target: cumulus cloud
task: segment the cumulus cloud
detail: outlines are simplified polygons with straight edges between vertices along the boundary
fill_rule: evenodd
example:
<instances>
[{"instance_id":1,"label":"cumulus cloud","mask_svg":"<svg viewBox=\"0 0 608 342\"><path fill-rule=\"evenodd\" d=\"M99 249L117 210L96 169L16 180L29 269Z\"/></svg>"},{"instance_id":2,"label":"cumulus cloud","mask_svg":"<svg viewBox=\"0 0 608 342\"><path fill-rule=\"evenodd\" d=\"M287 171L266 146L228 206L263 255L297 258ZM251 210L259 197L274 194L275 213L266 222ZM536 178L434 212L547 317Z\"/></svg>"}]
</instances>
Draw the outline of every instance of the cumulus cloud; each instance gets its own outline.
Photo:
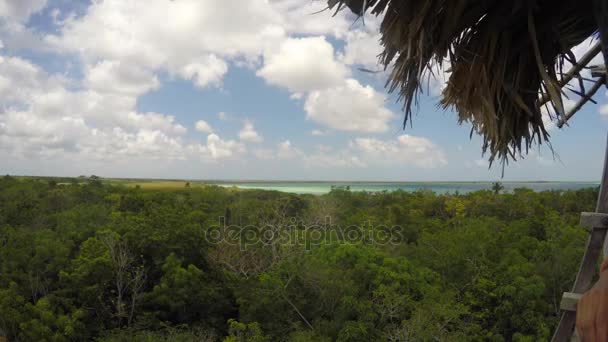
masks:
<instances>
[{"instance_id":1,"label":"cumulus cloud","mask_svg":"<svg viewBox=\"0 0 608 342\"><path fill-rule=\"evenodd\" d=\"M245 121L244 124L243 128L240 130L239 135L239 139L243 141L256 142L256 143L261 142L263 141L263 137L259 135L257 131L255 129L253 123L249 121Z\"/></svg>"},{"instance_id":2,"label":"cumulus cloud","mask_svg":"<svg viewBox=\"0 0 608 342\"><path fill-rule=\"evenodd\" d=\"M213 133L213 129L212 128L206 121L202 120L198 120L195 124L195 127L196 131L203 133Z\"/></svg>"},{"instance_id":3,"label":"cumulus cloud","mask_svg":"<svg viewBox=\"0 0 608 342\"><path fill-rule=\"evenodd\" d=\"M443 167L448 163L446 155L442 149L427 138L413 136L405 134L393 139L386 140L373 138L357 138L351 141L347 147L336 149L331 146L319 145L312 151L305 151L297 147L289 140L284 140L277 145L276 151L264 150L255 154L258 159L275 159L298 163L305 167L336 168L363 168L375 165L397 165L405 167L413 167L426 169Z\"/></svg>"},{"instance_id":4,"label":"cumulus cloud","mask_svg":"<svg viewBox=\"0 0 608 342\"><path fill-rule=\"evenodd\" d=\"M383 140L372 138L356 138L351 143L352 149L361 153L364 160L374 161L380 163L394 163L410 165L425 168L433 168L447 165L447 158L444 151L427 138L408 135L404 134L393 140Z\"/></svg>"},{"instance_id":5,"label":"cumulus cloud","mask_svg":"<svg viewBox=\"0 0 608 342\"><path fill-rule=\"evenodd\" d=\"M145 93L151 90L158 89L160 85L158 78L150 71L136 65L129 65L120 61L114 61L104 60L93 65L87 66L85 73L85 83L90 89L103 92L123 94L137 96Z\"/></svg>"},{"instance_id":6,"label":"cumulus cloud","mask_svg":"<svg viewBox=\"0 0 608 342\"><path fill-rule=\"evenodd\" d=\"M278 144L277 155L278 158L283 159L289 159L301 157L304 153L302 151L292 146L292 144L290 140L284 140Z\"/></svg>"},{"instance_id":7,"label":"cumulus cloud","mask_svg":"<svg viewBox=\"0 0 608 342\"><path fill-rule=\"evenodd\" d=\"M187 130L175 121L175 117L156 113L140 113L135 110L136 99L132 96L91 90L70 90L68 80L48 74L38 66L18 57L0 57L0 130L1 148L15 155L35 157L64 152L69 153L80 153L94 159L102 159L111 156L119 157L129 155L141 156L154 152L158 157L175 158L182 143L179 136Z\"/></svg>"},{"instance_id":8,"label":"cumulus cloud","mask_svg":"<svg viewBox=\"0 0 608 342\"><path fill-rule=\"evenodd\" d=\"M48 35L45 41L60 52L71 52L81 56L85 64L94 64L101 60L118 61L122 64L157 71L162 70L190 81L199 87L218 85L228 68L227 59L257 60L267 46L276 46L286 35L282 26L283 14L265 0L255 0L243 2L238 0L213 0L205 1L189 0L171 1L161 0L139 1L106 0L91 3L84 15L66 19L58 34Z\"/></svg>"},{"instance_id":9,"label":"cumulus cloud","mask_svg":"<svg viewBox=\"0 0 608 342\"><path fill-rule=\"evenodd\" d=\"M379 60L379 56L382 51L382 48L380 44L380 34L378 30L369 31L367 30L354 30L347 33L346 44L341 59L345 63L349 65L358 65L370 70L380 70Z\"/></svg>"},{"instance_id":10,"label":"cumulus cloud","mask_svg":"<svg viewBox=\"0 0 608 342\"><path fill-rule=\"evenodd\" d=\"M364 86L354 79L347 79L344 84L336 87L311 92L307 98L305 104L305 110L307 114L307 118L315 122L337 130L365 132L373 133L387 131L389 127L388 122L394 118L394 114L384 106L386 99L386 95L378 92L370 86Z\"/></svg>"},{"instance_id":11,"label":"cumulus cloud","mask_svg":"<svg viewBox=\"0 0 608 342\"><path fill-rule=\"evenodd\" d=\"M319 146L316 150L311 153L307 153L300 149L292 145L291 140L285 140L278 144L276 153L276 157L280 160L286 160L299 163L305 167L333 168L356 167L365 167L366 163L362 161L359 157L347 150L335 151L331 148L327 146Z\"/></svg>"},{"instance_id":12,"label":"cumulus cloud","mask_svg":"<svg viewBox=\"0 0 608 342\"><path fill-rule=\"evenodd\" d=\"M225 159L230 158L236 156L245 152L245 148L243 144L233 140L225 140L221 138L216 134L209 134L207 138L206 145L198 145L194 148L201 156L213 159Z\"/></svg>"},{"instance_id":13,"label":"cumulus cloud","mask_svg":"<svg viewBox=\"0 0 608 342\"><path fill-rule=\"evenodd\" d=\"M24 102L33 97L42 95L62 86L64 81L62 78L49 75L39 67L19 57L12 57L0 56L0 95L1 93L0 102L3 106L8 106L12 104Z\"/></svg>"},{"instance_id":14,"label":"cumulus cloud","mask_svg":"<svg viewBox=\"0 0 608 342\"><path fill-rule=\"evenodd\" d=\"M350 66L372 67L379 52L377 25L370 19L367 27L355 28L351 26L354 18L345 10L332 19L330 11L310 16L325 6L324 2L304 0L183 0L175 1L159 0L141 1L105 0L92 2L80 16L53 14L56 30L44 36L44 45L60 55L79 63L78 78L68 79L66 75L53 75L24 58L0 56L0 148L16 155L38 157L72 153L94 159L106 160L143 158L178 159L197 157L210 161L240 158L247 153L246 143L264 141L251 122L245 121L237 137L227 137L217 132L204 120L197 121L193 129L206 135L205 141L193 143L186 134L187 130L171 113L147 112L137 108L140 97L161 88L160 75L186 80L204 92L208 87L221 87L230 67L235 66L252 69L269 84L289 90L293 99L301 99L308 120L323 125L310 133L317 137L333 130L374 133L386 132L394 114L385 107L386 95L352 78ZM342 149L325 147L308 152L286 139L271 149L260 148L250 151L257 159L296 162L308 167L362 167L387 160L424 167L442 166L446 161L440 149L424 138L401 138L395 140L355 139L351 145ZM20 25L14 24L13 41L31 34L24 25L28 17L44 8L46 0L0 1L0 16L17 18ZM329 35L344 42L344 51L339 53L329 39ZM230 120L224 112L217 114L221 120Z\"/></svg>"},{"instance_id":15,"label":"cumulus cloud","mask_svg":"<svg viewBox=\"0 0 608 342\"><path fill-rule=\"evenodd\" d=\"M204 57L199 61L187 64L178 69L177 73L183 78L188 80L192 80L195 85L200 88L204 88L211 85L217 85L221 84L221 81L228 70L228 66L225 61L212 54Z\"/></svg>"},{"instance_id":16,"label":"cumulus cloud","mask_svg":"<svg viewBox=\"0 0 608 342\"><path fill-rule=\"evenodd\" d=\"M339 153L329 153L320 151L315 153L308 155L303 159L304 165L308 167L335 168L360 168L368 166L365 162L361 161L359 157L345 152Z\"/></svg>"},{"instance_id":17,"label":"cumulus cloud","mask_svg":"<svg viewBox=\"0 0 608 342\"><path fill-rule=\"evenodd\" d=\"M298 0L270 0L270 4L282 14L282 25L288 33L315 35L329 35L341 39L345 37L347 33L353 29L352 25L355 19L355 17L347 11L341 11L336 14L332 11L328 11L326 2L322 1Z\"/></svg>"},{"instance_id":18,"label":"cumulus cloud","mask_svg":"<svg viewBox=\"0 0 608 342\"><path fill-rule=\"evenodd\" d=\"M295 93L305 92L322 89L338 85L350 74L347 67L335 59L333 46L323 37L309 37L305 38L287 38L276 51L269 52L265 55L264 66L256 73L270 84L284 87Z\"/></svg>"},{"instance_id":19,"label":"cumulus cloud","mask_svg":"<svg viewBox=\"0 0 608 342\"><path fill-rule=\"evenodd\" d=\"M47 0L0 0L0 17L5 18L10 20L25 21L32 15L42 10L46 6Z\"/></svg>"}]
</instances>

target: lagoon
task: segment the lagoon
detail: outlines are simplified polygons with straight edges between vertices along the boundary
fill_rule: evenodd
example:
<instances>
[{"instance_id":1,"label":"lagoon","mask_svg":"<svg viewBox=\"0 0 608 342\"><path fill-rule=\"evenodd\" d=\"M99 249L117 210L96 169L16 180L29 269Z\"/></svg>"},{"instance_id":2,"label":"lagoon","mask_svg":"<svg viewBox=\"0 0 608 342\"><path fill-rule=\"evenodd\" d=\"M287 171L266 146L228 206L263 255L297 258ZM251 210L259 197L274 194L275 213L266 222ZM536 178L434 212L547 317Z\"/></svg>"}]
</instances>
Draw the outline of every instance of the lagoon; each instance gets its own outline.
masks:
<instances>
[{"instance_id":1,"label":"lagoon","mask_svg":"<svg viewBox=\"0 0 608 342\"><path fill-rule=\"evenodd\" d=\"M301 194L324 194L330 192L332 187L345 188L349 187L351 191L366 191L370 192L393 191L399 190L411 192L422 190L432 191L439 194L452 193L465 193L482 190L490 190L492 186L493 182L378 182L346 182L342 181L328 182L313 182L295 181L291 182L267 181L224 181L220 182L206 182L226 187L236 187L242 189L256 189L271 190ZM599 186L599 182L543 182L502 182L505 191L510 192L518 188L527 188L536 191L559 190L574 190Z\"/></svg>"}]
</instances>

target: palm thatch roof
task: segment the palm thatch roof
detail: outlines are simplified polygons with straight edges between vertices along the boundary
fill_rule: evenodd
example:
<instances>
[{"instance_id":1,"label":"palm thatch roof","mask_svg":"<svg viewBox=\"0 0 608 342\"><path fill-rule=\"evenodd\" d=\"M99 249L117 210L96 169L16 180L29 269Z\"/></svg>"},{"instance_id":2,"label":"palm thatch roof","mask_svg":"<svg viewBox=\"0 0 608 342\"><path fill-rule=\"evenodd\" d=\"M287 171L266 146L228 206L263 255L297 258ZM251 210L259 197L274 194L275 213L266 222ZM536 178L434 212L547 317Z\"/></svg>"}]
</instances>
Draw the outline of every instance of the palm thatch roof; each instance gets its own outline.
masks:
<instances>
[{"instance_id":1,"label":"palm thatch roof","mask_svg":"<svg viewBox=\"0 0 608 342\"><path fill-rule=\"evenodd\" d=\"M442 107L457 110L460 122L470 122L473 130L484 138L483 152L489 152L491 162L497 158L505 162L527 151L535 143L548 142L549 136L542 120L541 109L552 112L560 127L576 112L565 112L564 99L574 94L583 106L606 80L605 65L590 91L585 90L590 80L581 76L581 72L596 55L603 51L604 60L608 62L608 0L351 0L327 0L329 8L338 11L347 7L357 15L363 15L368 11L375 15L385 15L380 28L383 51L379 57L380 63L391 70L387 86L390 92L396 91L404 104L405 113L404 126L410 118L425 80L439 65L448 63L451 73L441 99ZM591 36L598 38L596 43L583 58L577 61L571 49ZM573 67L571 71L564 70L567 61Z\"/></svg>"}]
</instances>

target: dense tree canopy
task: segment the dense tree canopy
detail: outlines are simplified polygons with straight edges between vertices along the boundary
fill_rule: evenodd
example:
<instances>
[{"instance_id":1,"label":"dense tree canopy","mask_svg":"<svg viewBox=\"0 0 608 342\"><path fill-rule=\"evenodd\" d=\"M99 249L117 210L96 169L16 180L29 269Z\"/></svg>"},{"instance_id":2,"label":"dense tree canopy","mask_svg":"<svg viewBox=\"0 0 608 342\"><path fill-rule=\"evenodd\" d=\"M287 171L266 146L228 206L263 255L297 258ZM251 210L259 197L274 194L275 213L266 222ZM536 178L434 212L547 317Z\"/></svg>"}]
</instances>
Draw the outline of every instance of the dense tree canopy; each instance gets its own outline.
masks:
<instances>
[{"instance_id":1,"label":"dense tree canopy","mask_svg":"<svg viewBox=\"0 0 608 342\"><path fill-rule=\"evenodd\" d=\"M412 341L534 341L547 339L558 320L560 294L572 285L587 233L577 224L580 211L592 211L598 190L532 192L523 188L507 194L489 190L465 194L437 195L428 191L370 193L336 189L323 196L301 195L255 190L247 191L211 186L162 191L106 185L99 177L83 182L5 177L0 180L0 332L11 340L30 341L98 340L103 341Z\"/></svg>"}]
</instances>

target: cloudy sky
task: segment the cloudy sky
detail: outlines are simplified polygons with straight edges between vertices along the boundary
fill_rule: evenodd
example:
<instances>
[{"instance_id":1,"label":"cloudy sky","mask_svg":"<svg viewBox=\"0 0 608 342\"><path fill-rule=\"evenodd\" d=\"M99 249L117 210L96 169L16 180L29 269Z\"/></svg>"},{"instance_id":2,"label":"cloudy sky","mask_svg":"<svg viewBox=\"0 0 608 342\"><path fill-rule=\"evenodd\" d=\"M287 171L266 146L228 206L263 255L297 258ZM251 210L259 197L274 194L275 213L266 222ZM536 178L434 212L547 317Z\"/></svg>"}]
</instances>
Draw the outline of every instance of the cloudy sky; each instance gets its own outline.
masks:
<instances>
[{"instance_id":1,"label":"cloudy sky","mask_svg":"<svg viewBox=\"0 0 608 342\"><path fill-rule=\"evenodd\" d=\"M470 125L457 126L456 114L436 107L442 81L431 82L422 98L412 126L402 130L402 106L384 90L385 73L362 73L361 68L378 70L378 19L370 17L357 21L345 11L332 18L330 12L314 13L324 8L324 1L298 0L0 0L0 174L63 175L97 174L102 176L213 179L373 180L492 180L500 178L500 165L488 170L487 157L482 157L480 137L469 139ZM533 150L525 159L508 165L504 180L599 180L608 124L608 98L603 89L598 95L598 105L589 105L562 130L550 125L555 158L548 147Z\"/></svg>"}]
</instances>

